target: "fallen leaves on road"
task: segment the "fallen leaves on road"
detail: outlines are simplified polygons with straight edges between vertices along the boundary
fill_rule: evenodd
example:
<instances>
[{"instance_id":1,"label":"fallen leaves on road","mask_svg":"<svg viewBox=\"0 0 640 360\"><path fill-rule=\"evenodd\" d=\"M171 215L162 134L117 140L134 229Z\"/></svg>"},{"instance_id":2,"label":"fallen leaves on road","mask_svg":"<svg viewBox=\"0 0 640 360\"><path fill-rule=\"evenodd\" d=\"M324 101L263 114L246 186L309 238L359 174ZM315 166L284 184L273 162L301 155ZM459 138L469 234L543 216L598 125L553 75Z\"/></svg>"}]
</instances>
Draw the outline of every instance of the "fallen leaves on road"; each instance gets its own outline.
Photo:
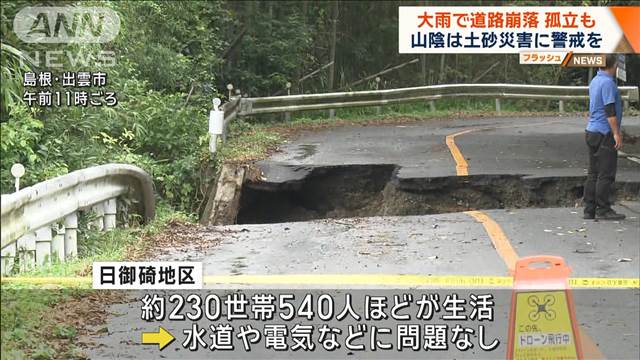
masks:
<instances>
[{"instance_id":1,"label":"fallen leaves on road","mask_svg":"<svg viewBox=\"0 0 640 360\"><path fill-rule=\"evenodd\" d=\"M52 309L43 315L44 325L39 331L43 334L39 338L44 339L49 346L55 350L56 358L67 359L87 359L86 355L80 349L96 345L87 340L91 336L108 330L104 326L109 315L107 307L112 304L126 302L129 297L124 291L110 291L80 290L70 294L68 298L54 305Z\"/></svg>"},{"instance_id":2,"label":"fallen leaves on road","mask_svg":"<svg viewBox=\"0 0 640 360\"><path fill-rule=\"evenodd\" d=\"M170 249L184 248L187 247L197 251L206 249L219 244L226 234L236 232L233 230L215 227L207 227L197 224L189 223L177 220L173 220L168 223L165 230L155 235L145 236L141 239L145 244L145 246L139 247L132 247L127 250L127 260L133 261L154 258Z\"/></svg>"}]
</instances>

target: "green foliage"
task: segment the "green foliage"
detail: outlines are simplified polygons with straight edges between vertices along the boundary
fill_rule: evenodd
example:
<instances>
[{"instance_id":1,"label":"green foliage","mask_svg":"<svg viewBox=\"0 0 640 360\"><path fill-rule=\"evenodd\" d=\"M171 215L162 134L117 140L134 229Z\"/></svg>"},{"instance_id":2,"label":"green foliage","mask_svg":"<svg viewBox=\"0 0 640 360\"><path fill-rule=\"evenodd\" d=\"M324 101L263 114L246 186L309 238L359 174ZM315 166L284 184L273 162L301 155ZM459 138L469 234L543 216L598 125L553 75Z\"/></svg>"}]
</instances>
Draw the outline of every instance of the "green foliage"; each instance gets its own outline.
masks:
<instances>
[{"instance_id":1,"label":"green foliage","mask_svg":"<svg viewBox=\"0 0 640 360\"><path fill-rule=\"evenodd\" d=\"M31 169L42 169L46 168L49 173L54 167L44 163L38 152L38 144L41 137L41 131L43 127L43 123L35 118L33 112L21 103L16 103L11 108L9 114L11 121L0 123L0 131L2 135L0 138L0 150L2 154L0 161L2 172L2 178L1 187L2 193L11 192L13 185L13 179L9 171L12 164L19 162ZM30 171L25 174L25 180L28 182L34 182L38 180L40 174Z\"/></svg>"},{"instance_id":2,"label":"green foliage","mask_svg":"<svg viewBox=\"0 0 640 360\"><path fill-rule=\"evenodd\" d=\"M53 335L57 338L62 338L67 339L74 338L77 334L77 329L74 327L69 325L59 324L55 324L53 328Z\"/></svg>"},{"instance_id":3,"label":"green foliage","mask_svg":"<svg viewBox=\"0 0 640 360\"><path fill-rule=\"evenodd\" d=\"M131 163L142 167L153 176L158 193L176 207L193 213L202 198L200 169L206 167L209 159L207 149L207 116L213 91L218 55L224 42L215 32L219 19L221 3L186 3L153 1L112 3L96 1L96 5L113 7L121 16L121 32L114 44L102 44L57 46L25 44L18 41L11 29L13 15L27 3L2 4L2 116L0 187L3 193L12 192L13 180L8 169L16 162L24 164L27 170L22 182L23 187L81 168L111 162ZM22 79L25 71L53 71L55 76L61 72L87 70L83 65L66 63L60 71L36 65L30 69L18 60L24 55L39 51L60 49L83 52L94 58L101 51L115 51L117 58L116 66L93 65L91 71L105 71L108 75L107 90L115 90L119 101L116 107L89 107L27 108L22 102ZM4 42L17 43L20 48L9 45ZM208 91L203 91L203 84L208 84Z\"/></svg>"},{"instance_id":4,"label":"green foliage","mask_svg":"<svg viewBox=\"0 0 640 360\"><path fill-rule=\"evenodd\" d=\"M6 288L2 286L1 306L2 310L0 323L2 340L1 355L2 359L22 359L27 358L50 359L55 357L55 351L41 339L42 314L67 296L67 292L63 291L15 289Z\"/></svg>"},{"instance_id":5,"label":"green foliage","mask_svg":"<svg viewBox=\"0 0 640 360\"><path fill-rule=\"evenodd\" d=\"M221 26L227 22L221 2L198 2L130 1L118 3L116 7L126 22L116 42L120 55L138 74L140 79L146 80L155 90L164 90L188 92L193 82L212 85L215 81L215 74L220 62L220 56L225 40L219 36Z\"/></svg>"},{"instance_id":6,"label":"green foliage","mask_svg":"<svg viewBox=\"0 0 640 360\"><path fill-rule=\"evenodd\" d=\"M22 73L29 70L28 66L29 62L21 51L8 44L2 43L0 46L1 57L0 75L2 78L2 86L0 89L0 99L1 107L0 111L3 116L11 110L15 106L21 102L22 98L22 79L21 77Z\"/></svg>"},{"instance_id":7,"label":"green foliage","mask_svg":"<svg viewBox=\"0 0 640 360\"><path fill-rule=\"evenodd\" d=\"M235 26L228 29L228 38L230 42L244 32L238 44L228 56L228 64L224 76L245 93L259 95L269 95L285 89L285 83L301 76L301 68L311 66L315 61L312 52L313 39L312 28L309 24L299 4L292 3L264 2L238 2L229 4L232 13L237 20Z\"/></svg>"}]
</instances>

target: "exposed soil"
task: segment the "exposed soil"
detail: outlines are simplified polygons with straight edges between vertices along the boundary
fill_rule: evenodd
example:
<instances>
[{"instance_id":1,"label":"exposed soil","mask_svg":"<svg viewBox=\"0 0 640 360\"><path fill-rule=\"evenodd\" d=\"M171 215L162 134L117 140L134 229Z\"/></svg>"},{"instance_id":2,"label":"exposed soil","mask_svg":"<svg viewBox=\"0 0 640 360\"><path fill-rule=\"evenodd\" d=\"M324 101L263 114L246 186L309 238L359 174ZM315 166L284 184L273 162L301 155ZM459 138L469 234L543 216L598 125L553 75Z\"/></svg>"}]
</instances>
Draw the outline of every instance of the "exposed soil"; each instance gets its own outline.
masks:
<instances>
[{"instance_id":1,"label":"exposed soil","mask_svg":"<svg viewBox=\"0 0 640 360\"><path fill-rule=\"evenodd\" d=\"M315 167L303 180L275 184L257 181L246 182L243 188L237 220L239 224L303 221L314 219L379 216L423 215L483 209L565 207L579 206L582 198L584 177L564 177L526 178L516 175L483 175L464 177L457 176L434 178L398 179L395 175L396 165L349 165L345 166ZM639 198L640 183L616 183L616 195L618 199L634 200Z\"/></svg>"},{"instance_id":2,"label":"exposed soil","mask_svg":"<svg viewBox=\"0 0 640 360\"><path fill-rule=\"evenodd\" d=\"M110 315L107 309L108 305L130 301L130 295L123 291L99 291L87 289L68 292L68 297L54 305L50 310L42 314L42 327L36 330L36 334L30 336L55 351L55 355L51 353L52 359L88 359L87 355L83 349L96 345L89 339L97 334L108 331L105 325L107 317ZM16 291L30 291L33 296L43 296L45 292L65 291L57 288L49 289L27 290L22 289ZM28 358L51 358L27 351Z\"/></svg>"}]
</instances>

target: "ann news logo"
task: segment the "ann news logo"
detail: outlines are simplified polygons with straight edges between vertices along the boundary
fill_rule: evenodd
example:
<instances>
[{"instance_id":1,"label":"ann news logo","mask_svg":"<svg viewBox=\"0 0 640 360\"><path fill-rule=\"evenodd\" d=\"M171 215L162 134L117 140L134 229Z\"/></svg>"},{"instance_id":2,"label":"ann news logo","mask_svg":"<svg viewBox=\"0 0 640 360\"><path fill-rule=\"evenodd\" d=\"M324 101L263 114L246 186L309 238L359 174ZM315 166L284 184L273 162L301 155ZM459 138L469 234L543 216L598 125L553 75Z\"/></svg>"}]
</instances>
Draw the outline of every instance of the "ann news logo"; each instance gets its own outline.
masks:
<instances>
[{"instance_id":1,"label":"ann news logo","mask_svg":"<svg viewBox=\"0 0 640 360\"><path fill-rule=\"evenodd\" d=\"M116 12L106 7L25 7L18 12L14 18L13 28L18 38L27 43L105 43L113 40L119 32L120 26L120 19Z\"/></svg>"}]
</instances>

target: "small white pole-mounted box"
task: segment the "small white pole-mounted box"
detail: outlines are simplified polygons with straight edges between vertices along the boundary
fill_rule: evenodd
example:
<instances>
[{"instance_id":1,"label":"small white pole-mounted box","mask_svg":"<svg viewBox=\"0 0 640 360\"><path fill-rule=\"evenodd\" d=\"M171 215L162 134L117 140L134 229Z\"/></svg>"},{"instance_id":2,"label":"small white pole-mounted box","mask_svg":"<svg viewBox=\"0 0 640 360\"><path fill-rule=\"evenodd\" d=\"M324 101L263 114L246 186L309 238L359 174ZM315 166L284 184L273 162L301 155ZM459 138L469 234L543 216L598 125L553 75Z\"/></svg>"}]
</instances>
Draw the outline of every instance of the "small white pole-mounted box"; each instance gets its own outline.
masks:
<instances>
[{"instance_id":1,"label":"small white pole-mounted box","mask_svg":"<svg viewBox=\"0 0 640 360\"><path fill-rule=\"evenodd\" d=\"M214 98L213 101L214 109L210 111L209 124L209 133L216 135L223 135L224 113L222 110L219 110L219 106L222 101L218 98Z\"/></svg>"}]
</instances>

